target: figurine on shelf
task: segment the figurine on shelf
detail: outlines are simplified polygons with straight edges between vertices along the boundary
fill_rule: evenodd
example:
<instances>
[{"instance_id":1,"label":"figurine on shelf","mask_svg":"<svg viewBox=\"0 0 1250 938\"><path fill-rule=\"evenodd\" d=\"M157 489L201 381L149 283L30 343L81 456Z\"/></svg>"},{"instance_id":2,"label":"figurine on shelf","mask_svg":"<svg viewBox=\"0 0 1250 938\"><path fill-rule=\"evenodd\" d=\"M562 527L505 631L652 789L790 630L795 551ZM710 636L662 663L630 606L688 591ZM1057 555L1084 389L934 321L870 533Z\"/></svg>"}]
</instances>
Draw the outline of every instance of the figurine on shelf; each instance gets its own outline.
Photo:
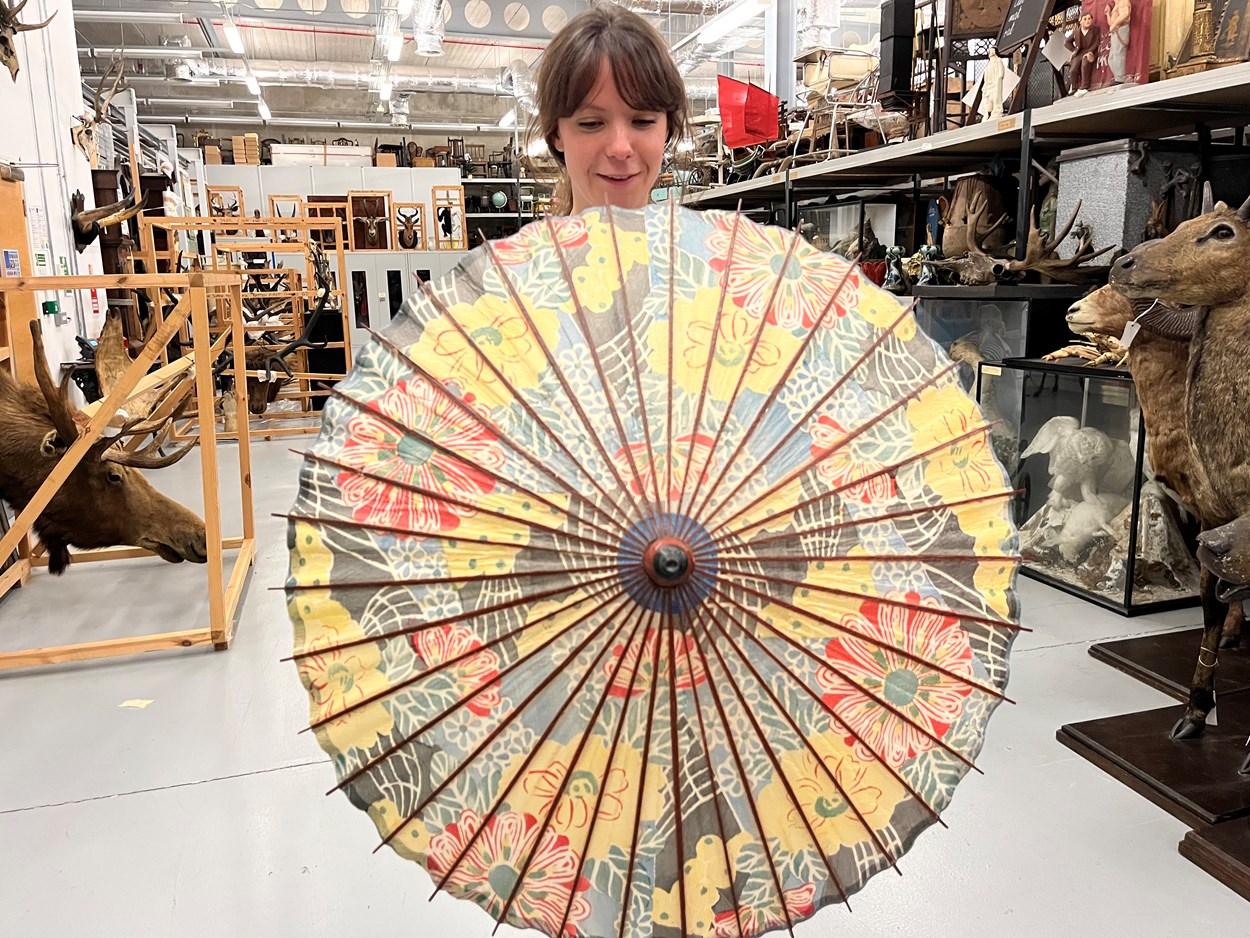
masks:
<instances>
[{"instance_id":1,"label":"figurine on shelf","mask_svg":"<svg viewBox=\"0 0 1250 938\"><path fill-rule=\"evenodd\" d=\"M916 285L940 285L940 272L933 262L942 259L942 250L938 245L922 245L919 250L920 258L920 272L916 281Z\"/></svg>"},{"instance_id":2,"label":"figurine on shelf","mask_svg":"<svg viewBox=\"0 0 1250 938\"><path fill-rule=\"evenodd\" d=\"M886 257L887 271L882 288L889 292L900 295L905 294L910 290L910 284L903 266L904 249L898 245L888 248Z\"/></svg>"},{"instance_id":3,"label":"figurine on shelf","mask_svg":"<svg viewBox=\"0 0 1250 938\"><path fill-rule=\"evenodd\" d=\"M982 99L979 109L984 121L996 120L1004 115L1004 85L1006 78L1006 66L1004 60L990 50L987 58L982 87ZM1120 0L1127 5L1128 0Z\"/></svg>"},{"instance_id":4,"label":"figurine on shelf","mask_svg":"<svg viewBox=\"0 0 1250 938\"><path fill-rule=\"evenodd\" d=\"M1130 0L1114 0L1106 4L1105 11L1110 38L1110 43L1107 62L1115 83L1124 83L1127 76L1127 61L1130 32L1131 7Z\"/></svg>"},{"instance_id":5,"label":"figurine on shelf","mask_svg":"<svg viewBox=\"0 0 1250 938\"><path fill-rule=\"evenodd\" d=\"M1065 41L1065 46L1071 53L1069 60L1069 94L1085 94L1091 90L1098 49L1101 39L1100 31L1095 24L1092 13L1083 10L1078 26Z\"/></svg>"}]
</instances>

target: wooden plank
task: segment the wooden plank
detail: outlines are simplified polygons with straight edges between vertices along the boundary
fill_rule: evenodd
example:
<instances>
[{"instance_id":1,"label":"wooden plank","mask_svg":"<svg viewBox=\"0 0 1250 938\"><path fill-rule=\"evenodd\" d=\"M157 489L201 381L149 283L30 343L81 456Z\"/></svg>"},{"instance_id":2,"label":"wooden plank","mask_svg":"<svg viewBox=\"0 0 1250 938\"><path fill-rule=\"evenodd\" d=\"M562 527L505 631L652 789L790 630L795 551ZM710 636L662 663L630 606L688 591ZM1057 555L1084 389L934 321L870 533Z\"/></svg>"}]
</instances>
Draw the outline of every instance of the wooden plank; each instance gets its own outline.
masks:
<instances>
[{"instance_id":1,"label":"wooden plank","mask_svg":"<svg viewBox=\"0 0 1250 938\"><path fill-rule=\"evenodd\" d=\"M211 632L206 629L195 629L119 639L72 644L20 651L0 653L0 671L85 660L128 655L210 644L212 640Z\"/></svg>"},{"instance_id":2,"label":"wooden plank","mask_svg":"<svg viewBox=\"0 0 1250 938\"><path fill-rule=\"evenodd\" d=\"M26 558L18 558L15 563L0 575L0 597L2 597L15 587L25 585L29 579L32 565L30 560Z\"/></svg>"},{"instance_id":3,"label":"wooden plank","mask_svg":"<svg viewBox=\"0 0 1250 938\"><path fill-rule=\"evenodd\" d=\"M215 636L224 630L224 599L223 592L224 570L220 509L213 385L211 362L208 356L196 356L197 406L199 421L205 532L208 546L208 591L210 630ZM207 336L208 324L207 296L204 290L193 287L191 291L191 316L194 335Z\"/></svg>"},{"instance_id":4,"label":"wooden plank","mask_svg":"<svg viewBox=\"0 0 1250 938\"><path fill-rule=\"evenodd\" d=\"M254 539L245 539L238 557L234 565L224 599L224 619L221 629L213 629L213 640L216 647L222 649L227 648L234 637L236 616L256 555L256 547Z\"/></svg>"},{"instance_id":5,"label":"wooden plank","mask_svg":"<svg viewBox=\"0 0 1250 938\"><path fill-rule=\"evenodd\" d=\"M196 272L192 274L130 274L0 278L0 293L71 290L165 287L175 290L186 290L188 277L203 277L203 287L228 287L237 281L237 275L229 273Z\"/></svg>"},{"instance_id":6,"label":"wooden plank","mask_svg":"<svg viewBox=\"0 0 1250 938\"><path fill-rule=\"evenodd\" d=\"M239 380L239 372L245 361L245 337L241 315L232 318L232 338L236 371L234 386L237 420L236 429L243 432L236 437L238 444L240 495L244 538L250 541L254 536L254 506L250 444L250 414L248 410L244 382ZM241 288L237 286L232 289L232 297L241 308Z\"/></svg>"}]
</instances>

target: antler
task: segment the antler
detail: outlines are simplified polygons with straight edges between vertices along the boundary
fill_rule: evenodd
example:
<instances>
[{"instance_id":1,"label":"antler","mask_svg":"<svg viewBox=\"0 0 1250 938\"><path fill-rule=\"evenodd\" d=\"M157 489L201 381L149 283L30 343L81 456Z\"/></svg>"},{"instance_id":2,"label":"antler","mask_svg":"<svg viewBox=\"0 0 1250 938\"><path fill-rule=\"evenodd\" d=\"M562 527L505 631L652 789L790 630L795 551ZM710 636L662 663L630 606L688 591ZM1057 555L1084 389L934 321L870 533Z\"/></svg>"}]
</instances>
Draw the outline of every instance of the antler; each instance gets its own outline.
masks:
<instances>
[{"instance_id":1,"label":"antler","mask_svg":"<svg viewBox=\"0 0 1250 938\"><path fill-rule=\"evenodd\" d=\"M1071 216L1062 230L1052 239L1038 228L1035 211L1031 216L1025 255L1024 259L1007 261L1004 268L1008 272L1021 274L1031 270L1055 280L1072 283L1089 282L1105 278L1107 266L1086 267L1082 265L1112 250L1114 245L1095 251L1088 234L1082 234L1072 258L1058 258L1057 249L1073 228L1083 203L1078 199Z\"/></svg>"},{"instance_id":2,"label":"antler","mask_svg":"<svg viewBox=\"0 0 1250 938\"><path fill-rule=\"evenodd\" d=\"M17 21L17 17L29 0L22 0L15 6L7 7L8 16L12 23L13 27L16 32L20 32L37 30L45 27L56 17L56 11L45 20L37 24L23 24Z\"/></svg>"},{"instance_id":3,"label":"antler","mask_svg":"<svg viewBox=\"0 0 1250 938\"><path fill-rule=\"evenodd\" d=\"M43 341L41 324L37 318L28 323L32 338L35 376L48 408L57 436L66 448L71 446L79 436L79 431L75 416L76 411L69 399L69 385L70 375L66 375L58 387L54 382L48 369L46 353Z\"/></svg>"},{"instance_id":4,"label":"antler","mask_svg":"<svg viewBox=\"0 0 1250 938\"><path fill-rule=\"evenodd\" d=\"M95 97L94 104L95 122L105 122L108 110L112 99L118 91L124 76L125 57L124 52L119 58L112 60L108 69L101 78ZM116 76L106 98L101 102L103 91L105 84L113 74L116 68Z\"/></svg>"}]
</instances>

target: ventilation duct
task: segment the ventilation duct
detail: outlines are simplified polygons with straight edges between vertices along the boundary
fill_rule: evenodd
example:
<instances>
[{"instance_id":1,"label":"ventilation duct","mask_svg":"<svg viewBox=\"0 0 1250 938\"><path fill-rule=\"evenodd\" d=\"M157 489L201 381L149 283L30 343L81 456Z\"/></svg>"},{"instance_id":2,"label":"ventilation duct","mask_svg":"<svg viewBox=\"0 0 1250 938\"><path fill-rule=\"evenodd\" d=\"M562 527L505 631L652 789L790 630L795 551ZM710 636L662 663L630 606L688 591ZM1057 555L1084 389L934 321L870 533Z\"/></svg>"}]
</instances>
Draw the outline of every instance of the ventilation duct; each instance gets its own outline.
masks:
<instances>
[{"instance_id":1,"label":"ventilation duct","mask_svg":"<svg viewBox=\"0 0 1250 938\"><path fill-rule=\"evenodd\" d=\"M417 0L413 15L413 36L416 56L440 56L444 54L443 43L445 26L444 21L444 0Z\"/></svg>"}]
</instances>

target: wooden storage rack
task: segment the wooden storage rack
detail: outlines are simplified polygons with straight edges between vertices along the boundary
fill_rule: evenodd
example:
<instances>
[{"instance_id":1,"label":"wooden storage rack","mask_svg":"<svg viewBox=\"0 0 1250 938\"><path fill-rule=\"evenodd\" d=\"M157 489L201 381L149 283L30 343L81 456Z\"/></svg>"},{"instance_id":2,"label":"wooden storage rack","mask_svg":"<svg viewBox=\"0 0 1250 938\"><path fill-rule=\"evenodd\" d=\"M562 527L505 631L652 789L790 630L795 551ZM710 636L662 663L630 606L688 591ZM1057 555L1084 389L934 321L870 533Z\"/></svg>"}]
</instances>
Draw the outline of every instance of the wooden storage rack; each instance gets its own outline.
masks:
<instances>
[{"instance_id":1,"label":"wooden storage rack","mask_svg":"<svg viewBox=\"0 0 1250 938\"><path fill-rule=\"evenodd\" d=\"M0 557L24 546L18 561L0 577L0 595L30 580L33 569L47 564L31 550L29 536L33 523L135 389L171 338L190 320L197 340L193 346L197 409L201 428L200 451L208 558L207 562L209 625L184 630L0 653L0 670L4 670L210 644L219 650L229 647L256 552L248 434L240 435L239 452L242 534L225 538L221 528L212 366L216 353L230 341L238 363L242 361L243 333L238 316L229 333L221 335L214 349L209 347L208 313L210 294L220 306L229 303L241 308L240 285L236 274L195 272L191 274L84 276L0 279L0 295L9 311L7 340L11 347L15 335L28 334L33 313L14 315L24 305L10 302L42 291L130 289L172 290L180 294L178 303L119 381L114 391L99 403L84 432L68 450L0 542ZM74 564L152 556L151 552L132 546L74 553ZM247 419L244 382L238 373L235 392L241 422ZM19 380L33 380L33 373L21 368L15 371ZM227 579L226 552L237 552Z\"/></svg>"}]
</instances>

